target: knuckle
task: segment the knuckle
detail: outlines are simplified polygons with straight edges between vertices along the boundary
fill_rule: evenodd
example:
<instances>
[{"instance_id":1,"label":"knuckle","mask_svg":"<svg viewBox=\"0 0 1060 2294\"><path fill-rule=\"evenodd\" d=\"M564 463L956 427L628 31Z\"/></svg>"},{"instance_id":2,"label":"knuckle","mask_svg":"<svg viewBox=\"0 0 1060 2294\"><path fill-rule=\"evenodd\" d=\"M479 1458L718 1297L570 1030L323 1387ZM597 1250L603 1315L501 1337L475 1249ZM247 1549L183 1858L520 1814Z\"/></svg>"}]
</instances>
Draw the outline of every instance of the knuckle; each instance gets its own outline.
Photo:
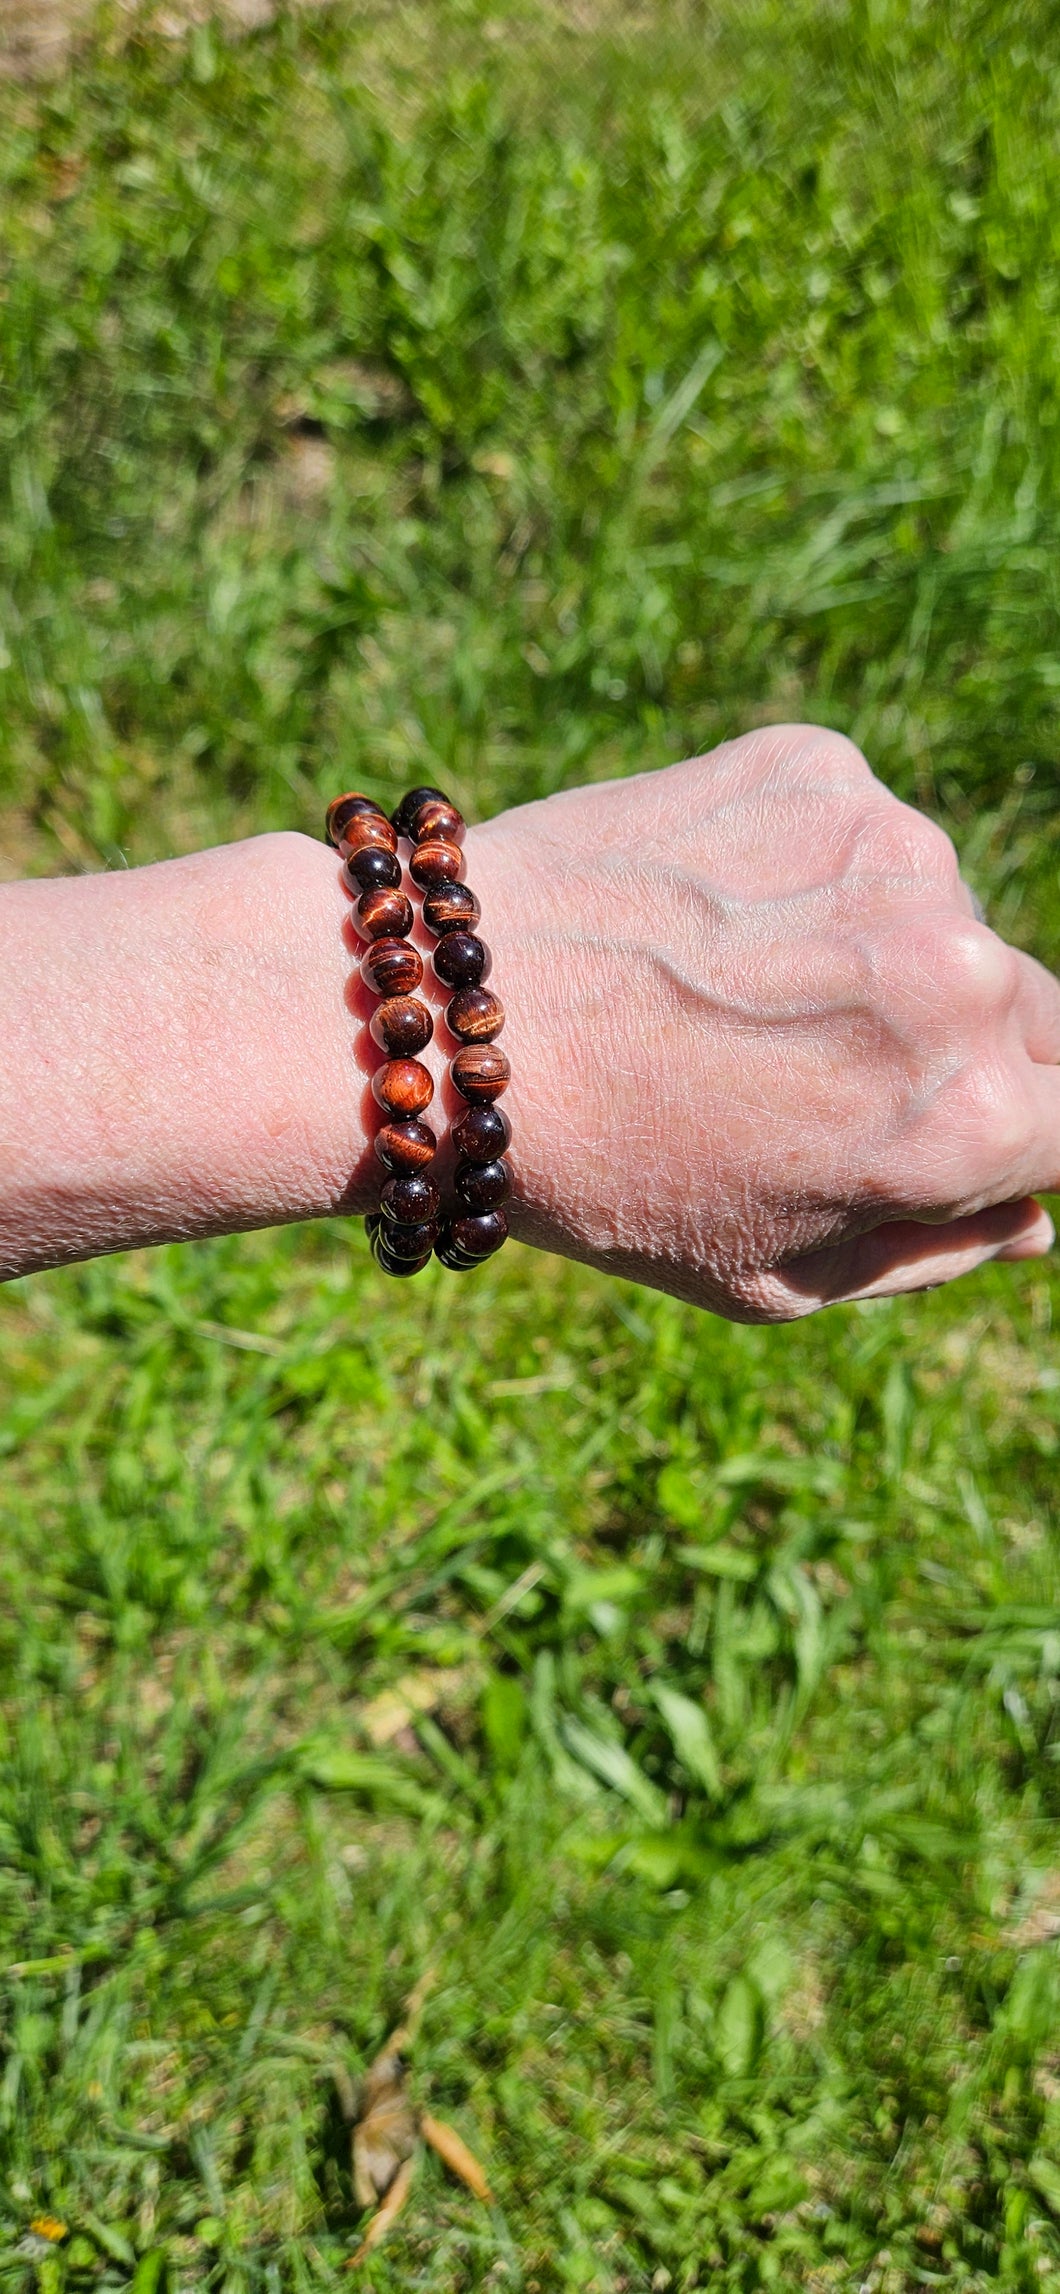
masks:
<instances>
[{"instance_id":1,"label":"knuckle","mask_svg":"<svg viewBox=\"0 0 1060 2294\"><path fill-rule=\"evenodd\" d=\"M984 1188L991 1197L1016 1177L1027 1147L1028 1111L1024 1090L1001 1061L970 1062L949 1082L938 1111L944 1126L938 1155L956 1196L967 1209Z\"/></svg>"},{"instance_id":2,"label":"knuckle","mask_svg":"<svg viewBox=\"0 0 1060 2294\"><path fill-rule=\"evenodd\" d=\"M934 966L935 982L945 1010L961 1019L994 1019L1011 1005L1018 991L1017 955L988 928L967 916L958 916L937 934Z\"/></svg>"}]
</instances>

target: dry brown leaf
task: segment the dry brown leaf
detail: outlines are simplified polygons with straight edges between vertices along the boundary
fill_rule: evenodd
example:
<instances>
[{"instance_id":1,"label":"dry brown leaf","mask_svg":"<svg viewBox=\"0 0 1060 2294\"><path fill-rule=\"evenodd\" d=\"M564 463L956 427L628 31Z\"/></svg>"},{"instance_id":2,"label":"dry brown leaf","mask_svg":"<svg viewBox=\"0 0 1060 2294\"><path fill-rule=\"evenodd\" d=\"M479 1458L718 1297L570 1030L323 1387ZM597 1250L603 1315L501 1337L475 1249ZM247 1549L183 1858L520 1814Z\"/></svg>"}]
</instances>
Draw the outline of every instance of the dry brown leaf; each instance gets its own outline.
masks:
<instances>
[{"instance_id":1,"label":"dry brown leaf","mask_svg":"<svg viewBox=\"0 0 1060 2294\"><path fill-rule=\"evenodd\" d=\"M424 2139L458 2178L462 2180L477 2198L487 2203L492 2203L492 2193L482 2166L455 2129L424 2112L420 2119L420 2131Z\"/></svg>"},{"instance_id":2,"label":"dry brown leaf","mask_svg":"<svg viewBox=\"0 0 1060 2294\"><path fill-rule=\"evenodd\" d=\"M383 2239L404 2207L410 2191L415 2168L415 2158L409 2155L400 2166L381 2205L369 2224L361 2244L345 2265L348 2270L356 2267Z\"/></svg>"},{"instance_id":3,"label":"dry brown leaf","mask_svg":"<svg viewBox=\"0 0 1060 2294\"><path fill-rule=\"evenodd\" d=\"M403 2163L413 2155L417 2136L416 2119L406 2091L406 2065L396 2042L404 2040L405 2032L395 2033L365 2075L361 2099L361 2115L355 2127L352 2142L353 2178L358 2205L371 2206L390 2189Z\"/></svg>"}]
</instances>

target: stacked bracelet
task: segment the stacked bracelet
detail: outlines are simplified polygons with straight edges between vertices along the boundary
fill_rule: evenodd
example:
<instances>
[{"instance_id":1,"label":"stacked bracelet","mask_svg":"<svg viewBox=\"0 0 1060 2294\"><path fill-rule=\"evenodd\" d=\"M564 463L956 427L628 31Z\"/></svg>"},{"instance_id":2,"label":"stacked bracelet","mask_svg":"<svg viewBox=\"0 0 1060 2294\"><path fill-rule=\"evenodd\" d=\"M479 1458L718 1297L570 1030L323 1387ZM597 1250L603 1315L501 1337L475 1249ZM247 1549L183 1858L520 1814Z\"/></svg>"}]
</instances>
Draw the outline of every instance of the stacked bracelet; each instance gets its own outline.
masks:
<instances>
[{"instance_id":1,"label":"stacked bracelet","mask_svg":"<svg viewBox=\"0 0 1060 2294\"><path fill-rule=\"evenodd\" d=\"M335 800L327 814L327 834L344 858L347 888L356 895L355 924L370 944L360 966L363 979L382 999L371 1021L371 1033L389 1058L373 1080L373 1091L388 1118L376 1138L376 1153L390 1175L378 1211L366 1221L376 1262L386 1271L399 1276L419 1271L433 1251L453 1271L469 1270L499 1249L509 1233L504 1204L511 1187L505 1155L511 1135L509 1120L495 1103L507 1087L511 1067L496 1042L505 1021L500 999L484 985L491 968L490 952L477 933L481 906L463 879L464 819L440 790L423 787L410 790L389 820L369 798L351 794ZM409 875L422 894L423 923L436 940L432 969L451 992L445 1022L461 1046L450 1063L450 1081L468 1105L452 1131L459 1158L454 1171L455 1208L439 1223L439 1192L428 1171L436 1152L435 1134L420 1119L433 1094L432 1078L414 1055L430 1040L434 1026L428 1009L411 992L423 979L422 959L407 940L414 916L402 889L398 837L410 843Z\"/></svg>"}]
</instances>

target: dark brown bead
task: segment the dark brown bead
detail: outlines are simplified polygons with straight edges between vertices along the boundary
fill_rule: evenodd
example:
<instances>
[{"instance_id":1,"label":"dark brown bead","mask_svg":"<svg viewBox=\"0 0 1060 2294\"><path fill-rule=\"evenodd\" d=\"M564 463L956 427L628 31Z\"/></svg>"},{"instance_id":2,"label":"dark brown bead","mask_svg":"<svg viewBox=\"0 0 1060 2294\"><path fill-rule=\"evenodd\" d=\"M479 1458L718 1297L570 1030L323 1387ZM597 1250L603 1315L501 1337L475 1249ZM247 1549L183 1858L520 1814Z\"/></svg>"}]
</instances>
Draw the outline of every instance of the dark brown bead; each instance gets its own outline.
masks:
<instances>
[{"instance_id":1,"label":"dark brown bead","mask_svg":"<svg viewBox=\"0 0 1060 2294\"><path fill-rule=\"evenodd\" d=\"M504 1154L511 1140L511 1124L505 1112L495 1105L472 1105L453 1127L452 1141L459 1154L471 1162L483 1163L492 1161Z\"/></svg>"},{"instance_id":2,"label":"dark brown bead","mask_svg":"<svg viewBox=\"0 0 1060 2294\"><path fill-rule=\"evenodd\" d=\"M432 799L445 803L449 801L439 789L422 784L407 792L391 815L392 824L400 836L409 837L411 820L421 805Z\"/></svg>"},{"instance_id":3,"label":"dark brown bead","mask_svg":"<svg viewBox=\"0 0 1060 2294\"><path fill-rule=\"evenodd\" d=\"M466 834L466 825L458 809L444 798L434 797L426 800L408 815L408 833L414 845L419 845L428 840L440 839L454 845L462 845Z\"/></svg>"},{"instance_id":4,"label":"dark brown bead","mask_svg":"<svg viewBox=\"0 0 1060 2294\"><path fill-rule=\"evenodd\" d=\"M433 1218L413 1224L404 1224L385 1221L381 1229L382 1240L387 1253L394 1258L404 1260L414 1259L421 1260L431 1252L439 1235L439 1222Z\"/></svg>"},{"instance_id":5,"label":"dark brown bead","mask_svg":"<svg viewBox=\"0 0 1060 2294\"><path fill-rule=\"evenodd\" d=\"M418 953L405 939L388 937L372 941L361 961L360 970L363 981L379 995L387 997L408 994L420 985L423 975L423 963Z\"/></svg>"},{"instance_id":6,"label":"dark brown bead","mask_svg":"<svg viewBox=\"0 0 1060 2294\"><path fill-rule=\"evenodd\" d=\"M397 850L397 839L394 828L381 812L375 815L361 814L353 816L347 823L339 841L339 848L345 855L370 847L387 850L395 854Z\"/></svg>"},{"instance_id":7,"label":"dark brown bead","mask_svg":"<svg viewBox=\"0 0 1060 2294\"><path fill-rule=\"evenodd\" d=\"M462 1205L475 1212L492 1209L506 1200L510 1192L510 1174L505 1161L499 1160L480 1163L463 1160L458 1163L454 1175L454 1187Z\"/></svg>"},{"instance_id":8,"label":"dark brown bead","mask_svg":"<svg viewBox=\"0 0 1060 2294\"><path fill-rule=\"evenodd\" d=\"M502 1031L505 1017L504 1009L498 997L486 988L470 987L459 990L448 1004L445 1017L450 1031L463 1042L490 1042Z\"/></svg>"},{"instance_id":9,"label":"dark brown bead","mask_svg":"<svg viewBox=\"0 0 1060 2294\"><path fill-rule=\"evenodd\" d=\"M442 1265L449 1271L460 1272L471 1271L485 1261L480 1257L475 1257L457 1250L444 1230L435 1247L436 1255Z\"/></svg>"},{"instance_id":10,"label":"dark brown bead","mask_svg":"<svg viewBox=\"0 0 1060 2294\"><path fill-rule=\"evenodd\" d=\"M343 878L347 888L356 898L361 893L386 887L399 888L401 883L401 864L395 853L378 846L367 846L358 851L349 853L344 863Z\"/></svg>"},{"instance_id":11,"label":"dark brown bead","mask_svg":"<svg viewBox=\"0 0 1060 2294\"><path fill-rule=\"evenodd\" d=\"M390 1056L413 1056L425 1047L433 1035L433 1019L427 1007L415 997L395 997L384 1000L377 1006L370 1023L370 1031L374 1041Z\"/></svg>"},{"instance_id":12,"label":"dark brown bead","mask_svg":"<svg viewBox=\"0 0 1060 2294\"><path fill-rule=\"evenodd\" d=\"M422 914L425 925L436 937L458 929L471 932L480 919L481 909L478 899L466 884L440 885L428 892L423 901Z\"/></svg>"},{"instance_id":13,"label":"dark brown bead","mask_svg":"<svg viewBox=\"0 0 1060 2294\"><path fill-rule=\"evenodd\" d=\"M409 860L409 871L415 883L425 890L430 890L441 884L455 883L462 877L464 866L464 855L456 844L434 839L414 847Z\"/></svg>"},{"instance_id":14,"label":"dark brown bead","mask_svg":"<svg viewBox=\"0 0 1060 2294\"><path fill-rule=\"evenodd\" d=\"M399 1224L408 1225L434 1219L439 1211L440 1195L436 1182L427 1175L414 1173L390 1178L383 1187L380 1198L380 1209L384 1217Z\"/></svg>"},{"instance_id":15,"label":"dark brown bead","mask_svg":"<svg viewBox=\"0 0 1060 2294\"><path fill-rule=\"evenodd\" d=\"M380 1269L390 1276L401 1278L409 1277L422 1270L430 1262L431 1252L416 1258L404 1259L391 1252L385 1240L385 1230L381 1228L372 1237L371 1246L372 1254Z\"/></svg>"},{"instance_id":16,"label":"dark brown bead","mask_svg":"<svg viewBox=\"0 0 1060 2294\"><path fill-rule=\"evenodd\" d=\"M423 1170L430 1166L436 1152L437 1140L429 1126L415 1120L384 1124L376 1135L374 1142L376 1156L385 1169L399 1175Z\"/></svg>"},{"instance_id":17,"label":"dark brown bead","mask_svg":"<svg viewBox=\"0 0 1060 2294\"><path fill-rule=\"evenodd\" d=\"M411 932L414 920L412 907L408 899L399 889L384 887L362 893L354 909L353 920L358 933L369 940L390 939L401 941Z\"/></svg>"},{"instance_id":18,"label":"dark brown bead","mask_svg":"<svg viewBox=\"0 0 1060 2294\"><path fill-rule=\"evenodd\" d=\"M510 1064L505 1054L495 1044L465 1046L453 1059L450 1070L451 1080L464 1097L476 1104L491 1103L504 1092L510 1079Z\"/></svg>"},{"instance_id":19,"label":"dark brown bead","mask_svg":"<svg viewBox=\"0 0 1060 2294\"><path fill-rule=\"evenodd\" d=\"M372 1081L373 1093L379 1104L391 1114L401 1119L417 1116L428 1106L433 1096L433 1082L429 1072L422 1064L414 1059L401 1058L389 1061L377 1071Z\"/></svg>"},{"instance_id":20,"label":"dark brown bead","mask_svg":"<svg viewBox=\"0 0 1060 2294\"><path fill-rule=\"evenodd\" d=\"M502 1209L496 1208L482 1213L460 1213L449 1222L448 1236L451 1247L475 1258L485 1257L501 1247L509 1232L507 1216Z\"/></svg>"},{"instance_id":21,"label":"dark brown bead","mask_svg":"<svg viewBox=\"0 0 1060 2294\"><path fill-rule=\"evenodd\" d=\"M331 801L327 809L325 827L328 840L337 847L343 839L348 822L356 816L367 817L376 817L386 822L386 816L375 802L360 792L348 792Z\"/></svg>"},{"instance_id":22,"label":"dark brown bead","mask_svg":"<svg viewBox=\"0 0 1060 2294\"><path fill-rule=\"evenodd\" d=\"M488 976L491 966L490 954L484 943L474 935L462 930L453 930L446 933L435 948L432 961L436 975L453 989L478 985Z\"/></svg>"}]
</instances>

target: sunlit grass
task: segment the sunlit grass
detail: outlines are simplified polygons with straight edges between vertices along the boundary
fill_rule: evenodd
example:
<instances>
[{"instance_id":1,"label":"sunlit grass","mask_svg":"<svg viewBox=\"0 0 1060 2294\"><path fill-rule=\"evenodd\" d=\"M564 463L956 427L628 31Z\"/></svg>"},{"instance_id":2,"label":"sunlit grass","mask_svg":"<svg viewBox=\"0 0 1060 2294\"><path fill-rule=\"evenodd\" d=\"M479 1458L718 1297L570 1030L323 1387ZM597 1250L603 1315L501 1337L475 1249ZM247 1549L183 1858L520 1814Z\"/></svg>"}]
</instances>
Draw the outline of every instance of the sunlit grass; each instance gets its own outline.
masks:
<instances>
[{"instance_id":1,"label":"sunlit grass","mask_svg":"<svg viewBox=\"0 0 1060 2294\"><path fill-rule=\"evenodd\" d=\"M1056 1880L1060 1377L1050 1269L995 1270L949 1294L774 1332L738 1328L515 1248L475 1279L387 1287L355 1232L323 1228L139 1255L14 1285L1 1295L4 1753L0 1817L4 2069L0 2073L0 2264L14 2284L261 2289L336 2285L359 2231L332 2065L356 2075L432 1967L412 2083L488 2163L492 2211L425 2164L406 2221L369 2267L374 2289L568 2288L1060 2286L1060 1888ZM546 10L445 5L318 16L244 39L100 41L61 85L3 95L1 706L5 871L110 866L279 823L318 829L322 793L440 778L476 813L579 777L663 762L768 716L811 715L853 731L894 785L947 818L995 918L1042 953L1057 952L1055 88L1045 7ZM24 2245L42 2212L71 2225L54 2251Z\"/></svg>"}]
</instances>

